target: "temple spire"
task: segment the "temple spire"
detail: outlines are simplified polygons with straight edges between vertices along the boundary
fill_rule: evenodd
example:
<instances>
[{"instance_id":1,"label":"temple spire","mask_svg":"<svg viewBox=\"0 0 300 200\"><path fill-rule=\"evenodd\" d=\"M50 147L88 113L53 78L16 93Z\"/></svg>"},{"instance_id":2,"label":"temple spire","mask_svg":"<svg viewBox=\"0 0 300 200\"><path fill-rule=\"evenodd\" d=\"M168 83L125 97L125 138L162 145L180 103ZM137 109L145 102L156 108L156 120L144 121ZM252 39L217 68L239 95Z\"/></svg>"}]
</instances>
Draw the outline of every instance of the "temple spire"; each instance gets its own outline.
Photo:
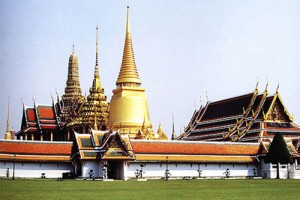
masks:
<instances>
[{"instance_id":1,"label":"temple spire","mask_svg":"<svg viewBox=\"0 0 300 200\"><path fill-rule=\"evenodd\" d=\"M7 124L5 136L5 139L9 139L10 140L11 139L10 124L10 96L8 99L8 109Z\"/></svg>"},{"instance_id":2,"label":"temple spire","mask_svg":"<svg viewBox=\"0 0 300 200\"><path fill-rule=\"evenodd\" d=\"M118 78L116 83L118 87L125 86L129 86L136 87L140 86L141 82L138 73L137 68L135 62L134 53L132 44L130 28L130 24L129 7L127 7L127 15L126 30L126 34L124 47L122 63Z\"/></svg>"},{"instance_id":3,"label":"temple spire","mask_svg":"<svg viewBox=\"0 0 300 200\"><path fill-rule=\"evenodd\" d=\"M126 28L126 34L130 34L130 21L129 12L130 14L129 6L127 6L127 15Z\"/></svg>"},{"instance_id":4,"label":"temple spire","mask_svg":"<svg viewBox=\"0 0 300 200\"><path fill-rule=\"evenodd\" d=\"M96 28L96 56L95 67L94 76L92 88L95 90L99 88L102 89L101 83L100 80L99 70L98 61L98 25Z\"/></svg>"},{"instance_id":5,"label":"temple spire","mask_svg":"<svg viewBox=\"0 0 300 200\"><path fill-rule=\"evenodd\" d=\"M172 133L171 140L175 140L176 138L175 130L174 123L174 115L172 112Z\"/></svg>"},{"instance_id":6,"label":"temple spire","mask_svg":"<svg viewBox=\"0 0 300 200\"><path fill-rule=\"evenodd\" d=\"M96 66L98 66L98 25L96 28Z\"/></svg>"}]
</instances>

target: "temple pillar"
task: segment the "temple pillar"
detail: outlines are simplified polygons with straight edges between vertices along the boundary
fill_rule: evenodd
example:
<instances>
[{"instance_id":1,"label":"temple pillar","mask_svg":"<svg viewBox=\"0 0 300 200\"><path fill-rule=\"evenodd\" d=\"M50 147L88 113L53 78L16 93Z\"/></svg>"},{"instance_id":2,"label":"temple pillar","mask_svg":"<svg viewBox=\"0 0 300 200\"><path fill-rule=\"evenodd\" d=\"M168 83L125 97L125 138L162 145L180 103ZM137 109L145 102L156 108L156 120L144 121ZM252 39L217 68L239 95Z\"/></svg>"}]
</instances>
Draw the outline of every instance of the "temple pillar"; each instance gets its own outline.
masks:
<instances>
[{"instance_id":1,"label":"temple pillar","mask_svg":"<svg viewBox=\"0 0 300 200\"><path fill-rule=\"evenodd\" d=\"M53 132L51 130L50 137L50 141L53 141Z\"/></svg>"},{"instance_id":2,"label":"temple pillar","mask_svg":"<svg viewBox=\"0 0 300 200\"><path fill-rule=\"evenodd\" d=\"M28 140L27 133L25 133L24 136L25 138L23 139Z\"/></svg>"},{"instance_id":3,"label":"temple pillar","mask_svg":"<svg viewBox=\"0 0 300 200\"><path fill-rule=\"evenodd\" d=\"M31 140L34 140L34 134L32 132L31 136Z\"/></svg>"},{"instance_id":4,"label":"temple pillar","mask_svg":"<svg viewBox=\"0 0 300 200\"><path fill-rule=\"evenodd\" d=\"M40 134L40 141L43 141L43 134Z\"/></svg>"}]
</instances>

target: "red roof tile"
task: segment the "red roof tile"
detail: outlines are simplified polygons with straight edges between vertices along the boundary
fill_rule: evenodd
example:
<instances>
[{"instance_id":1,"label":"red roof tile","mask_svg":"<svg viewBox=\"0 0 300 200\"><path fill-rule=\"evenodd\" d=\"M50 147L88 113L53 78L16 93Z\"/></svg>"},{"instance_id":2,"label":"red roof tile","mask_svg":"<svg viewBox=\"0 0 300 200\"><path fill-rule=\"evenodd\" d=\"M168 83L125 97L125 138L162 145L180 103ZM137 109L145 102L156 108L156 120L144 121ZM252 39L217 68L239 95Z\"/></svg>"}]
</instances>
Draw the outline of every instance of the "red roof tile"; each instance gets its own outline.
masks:
<instances>
[{"instance_id":1,"label":"red roof tile","mask_svg":"<svg viewBox=\"0 0 300 200\"><path fill-rule=\"evenodd\" d=\"M197 155L255 155L259 153L260 147L259 143L253 144L229 143L213 143L205 142L207 143L199 142L164 142L158 141L160 142L150 141L131 141L134 153L143 154L174 154Z\"/></svg>"}]
</instances>

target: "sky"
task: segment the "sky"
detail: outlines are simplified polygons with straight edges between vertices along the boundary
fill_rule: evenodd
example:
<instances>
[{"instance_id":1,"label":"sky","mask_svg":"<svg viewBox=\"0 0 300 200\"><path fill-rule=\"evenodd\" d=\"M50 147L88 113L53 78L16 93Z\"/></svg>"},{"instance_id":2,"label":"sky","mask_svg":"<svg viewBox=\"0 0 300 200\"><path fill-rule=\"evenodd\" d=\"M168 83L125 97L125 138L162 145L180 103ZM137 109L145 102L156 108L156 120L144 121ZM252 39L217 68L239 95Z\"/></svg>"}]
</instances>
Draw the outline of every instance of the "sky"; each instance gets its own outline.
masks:
<instances>
[{"instance_id":1,"label":"sky","mask_svg":"<svg viewBox=\"0 0 300 200\"><path fill-rule=\"evenodd\" d=\"M300 67L300 1L268 1L235 1L231 0L183 1L152 0L146 1L107 1L53 0L49 1L19 0L15 1L1 0L0 5L0 124L0 138L4 138L8 109L8 100L10 96L10 108L11 128L19 132L21 126L22 112L22 99L26 106L33 107L33 99L39 104L51 105L51 95L55 96L56 91L62 95L66 86L68 61L74 43L76 53L79 59L79 73L82 91L88 95L92 82L95 63L95 36L96 26L99 26L99 55L100 77L107 96L110 101L120 68L125 38L126 6L130 6L131 18L131 32L136 63L143 86L146 90L151 121L156 132L160 122L165 132L170 136L172 131L172 112L174 116L175 131L178 135L188 123L194 111L207 101L214 101L253 92L258 80L261 93L268 81L270 94L275 93L279 81L279 92L288 111L294 115L295 122L300 124L300 81L299 77Z\"/></svg>"}]
</instances>

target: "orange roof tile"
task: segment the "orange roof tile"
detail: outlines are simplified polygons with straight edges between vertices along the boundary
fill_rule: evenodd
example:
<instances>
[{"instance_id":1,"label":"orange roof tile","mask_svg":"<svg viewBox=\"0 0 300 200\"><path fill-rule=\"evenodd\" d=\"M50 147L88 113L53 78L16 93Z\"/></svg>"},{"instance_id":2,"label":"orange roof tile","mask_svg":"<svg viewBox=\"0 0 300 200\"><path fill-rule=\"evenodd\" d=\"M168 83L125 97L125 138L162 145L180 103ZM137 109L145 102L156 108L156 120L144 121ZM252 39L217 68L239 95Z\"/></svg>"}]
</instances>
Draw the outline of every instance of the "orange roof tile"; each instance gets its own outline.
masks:
<instances>
[{"instance_id":1,"label":"orange roof tile","mask_svg":"<svg viewBox=\"0 0 300 200\"><path fill-rule=\"evenodd\" d=\"M55 116L53 108L51 107L41 106L43 107L39 106L38 108L39 118L48 119L55 119Z\"/></svg>"},{"instance_id":2,"label":"orange roof tile","mask_svg":"<svg viewBox=\"0 0 300 200\"><path fill-rule=\"evenodd\" d=\"M3 154L16 154L37 155L68 155L68 157L71 153L72 147L72 142L52 142L32 141L22 141L18 140L14 141L0 140L0 153Z\"/></svg>"},{"instance_id":3,"label":"orange roof tile","mask_svg":"<svg viewBox=\"0 0 300 200\"><path fill-rule=\"evenodd\" d=\"M223 156L207 155L156 155L150 154L152 155L142 154L136 154L136 160L139 161L156 161L165 162L168 160L168 162L200 162L221 163L230 163L234 162L241 163L252 163L257 162L257 159L253 156L229 156L221 155Z\"/></svg>"},{"instance_id":4,"label":"orange roof tile","mask_svg":"<svg viewBox=\"0 0 300 200\"><path fill-rule=\"evenodd\" d=\"M258 143L251 144L247 143L248 144L237 143L205 142L174 142L168 141L170 142L154 141L142 141L132 140L131 142L133 149L134 153L139 154L173 154L196 155L255 155L259 153L260 148L260 144Z\"/></svg>"},{"instance_id":5,"label":"orange roof tile","mask_svg":"<svg viewBox=\"0 0 300 200\"><path fill-rule=\"evenodd\" d=\"M31 121L36 122L37 120L35 114L35 110L32 108L28 108L26 111L28 121Z\"/></svg>"}]
</instances>

